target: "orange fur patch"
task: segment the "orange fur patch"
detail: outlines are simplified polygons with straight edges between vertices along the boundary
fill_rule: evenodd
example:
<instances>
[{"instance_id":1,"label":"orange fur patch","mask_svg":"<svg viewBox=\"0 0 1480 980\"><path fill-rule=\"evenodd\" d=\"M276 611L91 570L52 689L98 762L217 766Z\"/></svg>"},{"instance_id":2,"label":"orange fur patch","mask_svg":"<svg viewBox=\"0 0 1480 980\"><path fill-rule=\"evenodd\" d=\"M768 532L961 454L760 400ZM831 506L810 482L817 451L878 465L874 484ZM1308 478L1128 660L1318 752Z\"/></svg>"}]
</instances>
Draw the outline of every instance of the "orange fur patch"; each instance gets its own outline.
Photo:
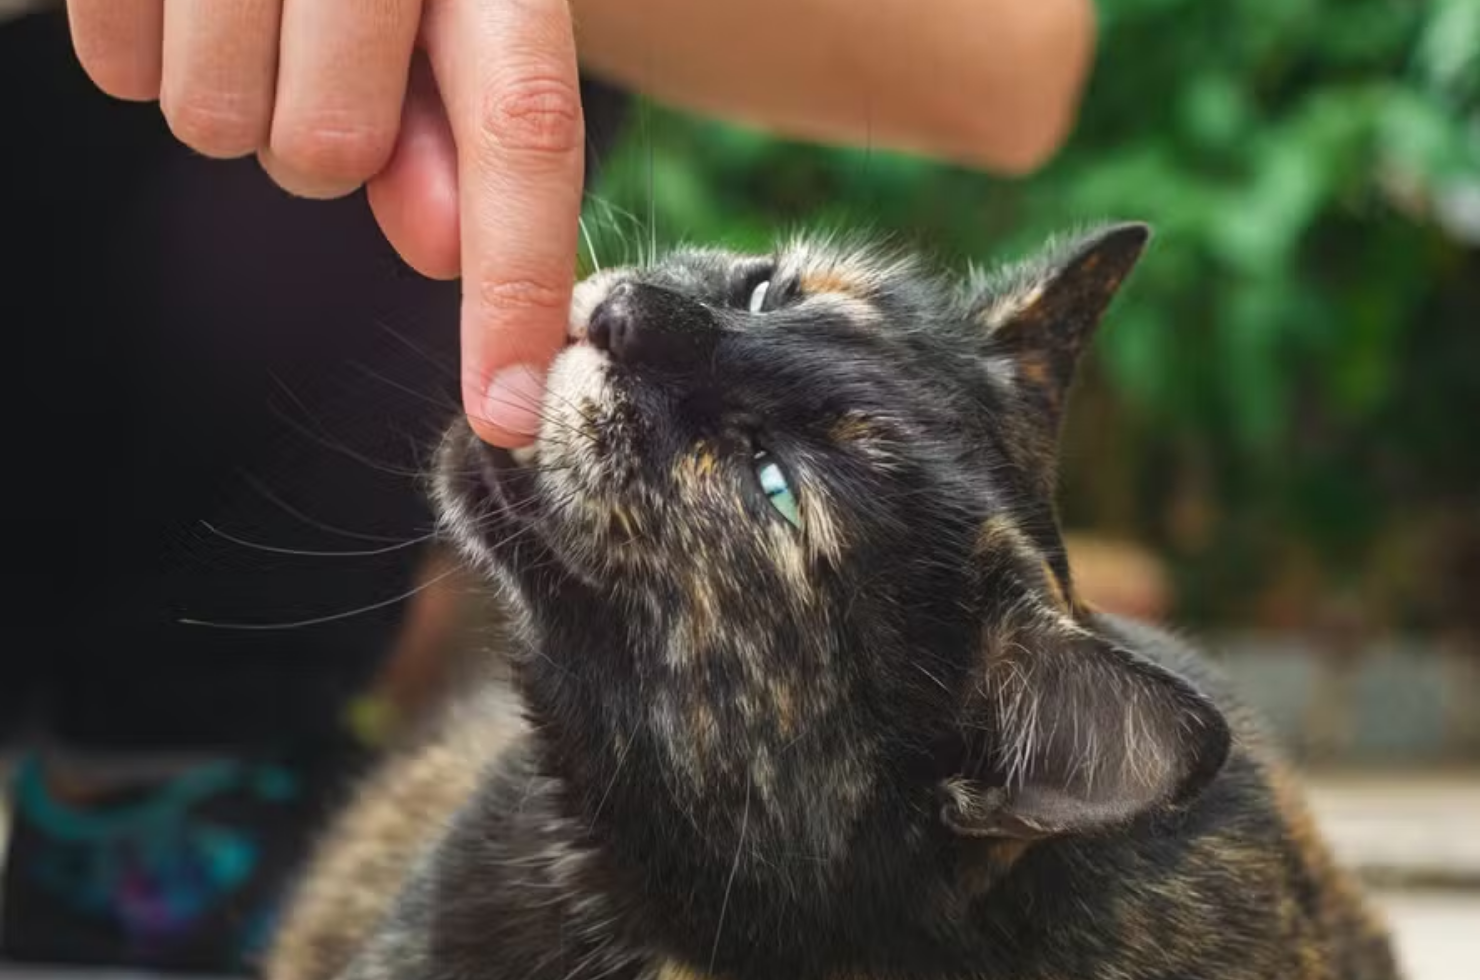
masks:
<instances>
[{"instance_id":1,"label":"orange fur patch","mask_svg":"<svg viewBox=\"0 0 1480 980\"><path fill-rule=\"evenodd\" d=\"M1039 355L1022 358L1017 364L1017 372L1020 378L1024 381L1038 387L1047 387L1051 382L1048 361Z\"/></svg>"},{"instance_id":2,"label":"orange fur patch","mask_svg":"<svg viewBox=\"0 0 1480 980\"><path fill-rule=\"evenodd\" d=\"M859 283L850 279L836 268L803 273L799 280L802 290L808 294L834 294L857 298L863 298L865 292Z\"/></svg>"},{"instance_id":3,"label":"orange fur patch","mask_svg":"<svg viewBox=\"0 0 1480 980\"><path fill-rule=\"evenodd\" d=\"M1067 613L1072 612L1071 605L1065 593L1063 586L1049 561L1045 559L1040 559L1040 568L1046 588L1055 606L1061 611Z\"/></svg>"},{"instance_id":4,"label":"orange fur patch","mask_svg":"<svg viewBox=\"0 0 1480 980\"><path fill-rule=\"evenodd\" d=\"M835 444L842 445L863 441L877 434L877 430L868 418L858 413L850 413L838 419L829 431L829 437Z\"/></svg>"}]
</instances>

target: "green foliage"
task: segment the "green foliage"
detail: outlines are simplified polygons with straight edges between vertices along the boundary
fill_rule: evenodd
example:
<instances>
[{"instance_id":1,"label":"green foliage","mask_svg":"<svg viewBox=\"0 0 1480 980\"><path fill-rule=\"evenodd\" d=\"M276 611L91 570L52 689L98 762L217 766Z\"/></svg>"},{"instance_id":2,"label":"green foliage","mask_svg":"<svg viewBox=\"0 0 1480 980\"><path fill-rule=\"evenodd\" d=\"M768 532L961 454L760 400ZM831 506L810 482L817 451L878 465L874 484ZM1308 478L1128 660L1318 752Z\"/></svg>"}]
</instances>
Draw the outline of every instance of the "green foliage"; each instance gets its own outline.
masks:
<instances>
[{"instance_id":1,"label":"green foliage","mask_svg":"<svg viewBox=\"0 0 1480 980\"><path fill-rule=\"evenodd\" d=\"M1097 68L1073 141L1048 169L1028 180L1009 181L874 150L810 148L644 106L587 211L599 257L682 239L764 248L777 232L800 226L863 224L904 238L950 262L989 261L1023 252L1048 233L1105 217L1148 219L1159 234L1099 341L1097 373L1118 406L1120 472L1069 472L1069 482L1091 487L1065 503L1071 517L1098 524L1122 519L1095 502L1095 482L1128 484L1140 506L1130 523L1182 559L1192 603L1212 615L1234 614L1234 600L1268 585L1277 556L1295 545L1317 555L1335 579L1358 570L1378 540L1418 508L1480 499L1480 405L1473 380L1480 327L1480 263L1448 214L1468 199L1470 236L1480 195L1480 0L1104 0ZM1194 471L1201 473L1217 529L1195 543L1181 539L1166 517Z\"/></svg>"}]
</instances>

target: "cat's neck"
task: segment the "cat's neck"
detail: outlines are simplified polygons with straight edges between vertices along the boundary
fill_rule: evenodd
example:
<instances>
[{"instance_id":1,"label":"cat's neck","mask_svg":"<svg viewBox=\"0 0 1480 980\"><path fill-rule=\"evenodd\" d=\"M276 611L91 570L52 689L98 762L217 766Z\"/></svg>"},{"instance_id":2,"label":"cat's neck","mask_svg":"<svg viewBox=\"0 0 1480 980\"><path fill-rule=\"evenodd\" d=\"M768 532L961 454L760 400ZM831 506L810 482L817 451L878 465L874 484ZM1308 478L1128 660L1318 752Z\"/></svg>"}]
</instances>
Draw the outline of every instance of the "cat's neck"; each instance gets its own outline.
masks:
<instances>
[{"instance_id":1,"label":"cat's neck","mask_svg":"<svg viewBox=\"0 0 1480 980\"><path fill-rule=\"evenodd\" d=\"M545 720L537 710L539 768L559 779L554 802L571 837L572 850L585 854L580 887L626 934L653 937L656 945L690 966L715 965L715 976L821 976L838 963L879 960L904 945L928 955L943 907L931 881L918 870L933 859L924 841L886 831L885 818L870 814L829 854L820 850L830 831L803 818L783 820L762 797L786 792L786 786L733 785L707 797L679 784L671 751L642 726L633 731L631 706L610 706L577 723ZM852 859L858 852L872 855L866 862Z\"/></svg>"},{"instance_id":2,"label":"cat's neck","mask_svg":"<svg viewBox=\"0 0 1480 980\"><path fill-rule=\"evenodd\" d=\"M1000 937L1024 928L1023 910L1057 905L1058 898L1030 887L1032 898L1014 901L1019 886L1008 881L1022 852L993 853L970 880L947 880L926 873L885 882L870 877L866 868L884 852L885 843L875 839L861 845L873 858L852 863L858 875L823 891L808 892L800 876L810 870L805 855L768 852L764 860L777 870L790 866L792 878L742 873L743 851L716 860L703 847L700 832L673 821L673 798L653 795L643 816L639 799L613 789L604 802L605 814L593 825L588 810L573 803L588 795L557 778L547 782L540 805L525 799L520 807L548 833L560 826L558 845L547 838L540 854L559 864L550 877L559 877L561 915L569 927L610 939L606 955L643 965L637 977L816 980L854 975L925 975L942 977L1011 976L1036 940L1005 950ZM533 891L508 895L511 907L549 903L552 898L541 874L519 876ZM558 770L557 751L539 745L554 734L544 730L535 747L537 770ZM999 888L988 908L973 900Z\"/></svg>"}]
</instances>

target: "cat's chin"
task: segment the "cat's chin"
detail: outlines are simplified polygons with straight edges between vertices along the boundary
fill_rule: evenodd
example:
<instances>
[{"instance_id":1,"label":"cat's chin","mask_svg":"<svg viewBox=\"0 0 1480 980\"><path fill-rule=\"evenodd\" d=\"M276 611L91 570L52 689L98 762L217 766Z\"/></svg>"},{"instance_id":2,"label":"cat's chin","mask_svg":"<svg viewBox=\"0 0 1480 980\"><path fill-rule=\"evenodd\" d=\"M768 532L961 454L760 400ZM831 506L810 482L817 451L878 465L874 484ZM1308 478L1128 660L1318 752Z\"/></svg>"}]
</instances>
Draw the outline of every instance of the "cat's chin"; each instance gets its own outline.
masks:
<instances>
[{"instance_id":1,"label":"cat's chin","mask_svg":"<svg viewBox=\"0 0 1480 980\"><path fill-rule=\"evenodd\" d=\"M614 400L607 355L577 338L556 356L547 375L547 393L541 408L542 430L532 445L512 450L488 444L479 438L464 418L457 421L442 443L435 469L434 494L443 530L462 552L487 570L519 563L519 556L530 544L559 553L559 534L549 535L550 497L585 495L590 487L576 483L575 470L587 475L603 464L585 433L592 414L606 410Z\"/></svg>"},{"instance_id":2,"label":"cat's chin","mask_svg":"<svg viewBox=\"0 0 1480 980\"><path fill-rule=\"evenodd\" d=\"M534 471L525 452L514 452L482 442L465 420L459 420L445 436L436 461L433 495L440 524L447 539L485 570L504 563L498 545L529 526L534 516Z\"/></svg>"}]
</instances>

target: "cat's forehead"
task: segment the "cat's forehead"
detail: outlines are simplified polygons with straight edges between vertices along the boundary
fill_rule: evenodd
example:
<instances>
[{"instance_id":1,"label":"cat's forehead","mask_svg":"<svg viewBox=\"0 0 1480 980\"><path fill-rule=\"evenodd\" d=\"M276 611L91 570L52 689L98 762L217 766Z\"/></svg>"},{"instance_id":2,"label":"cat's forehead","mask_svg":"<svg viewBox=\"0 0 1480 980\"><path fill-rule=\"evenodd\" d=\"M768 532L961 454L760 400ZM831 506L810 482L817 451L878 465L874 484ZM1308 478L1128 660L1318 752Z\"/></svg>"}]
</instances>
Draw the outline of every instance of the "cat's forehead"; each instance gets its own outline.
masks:
<instances>
[{"instance_id":1,"label":"cat's forehead","mask_svg":"<svg viewBox=\"0 0 1480 980\"><path fill-rule=\"evenodd\" d=\"M924 269L914 253L894 250L877 241L813 235L791 239L777 253L777 275L781 278L794 277L805 292L865 296L904 282L917 280L924 275Z\"/></svg>"},{"instance_id":2,"label":"cat's forehead","mask_svg":"<svg viewBox=\"0 0 1480 980\"><path fill-rule=\"evenodd\" d=\"M763 276L793 286L805 294L836 294L863 297L921 276L922 269L913 255L894 251L874 240L810 234L782 240L771 251L750 253L717 248L679 248L654 264L652 271L675 287L699 291L726 287L741 278Z\"/></svg>"}]
</instances>

